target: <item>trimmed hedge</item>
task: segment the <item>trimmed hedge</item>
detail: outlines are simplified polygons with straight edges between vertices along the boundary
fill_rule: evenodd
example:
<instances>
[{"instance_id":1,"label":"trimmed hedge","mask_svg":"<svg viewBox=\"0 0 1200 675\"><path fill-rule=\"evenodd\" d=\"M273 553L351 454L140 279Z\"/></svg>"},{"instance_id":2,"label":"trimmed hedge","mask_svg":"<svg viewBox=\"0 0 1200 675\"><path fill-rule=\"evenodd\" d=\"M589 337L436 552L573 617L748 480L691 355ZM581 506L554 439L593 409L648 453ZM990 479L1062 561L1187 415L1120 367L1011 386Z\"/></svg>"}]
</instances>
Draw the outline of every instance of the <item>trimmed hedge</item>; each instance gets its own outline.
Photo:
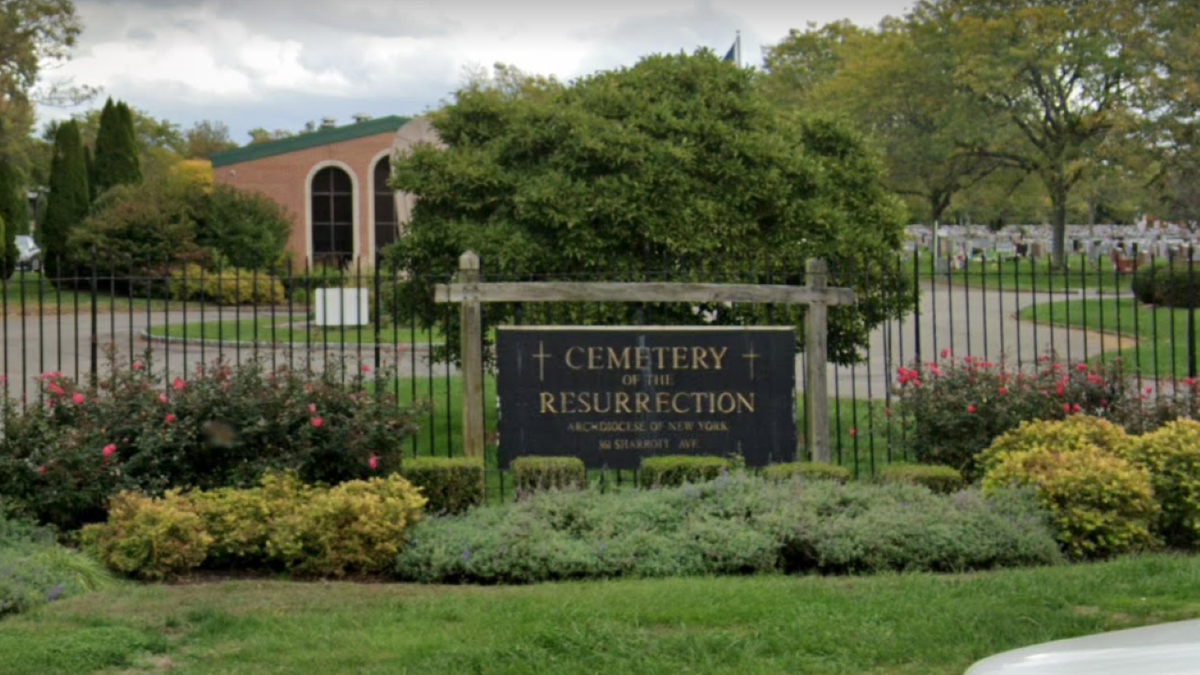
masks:
<instances>
[{"instance_id":1,"label":"trimmed hedge","mask_svg":"<svg viewBox=\"0 0 1200 675\"><path fill-rule=\"evenodd\" d=\"M427 500L426 511L432 514L457 514L484 503L484 467L482 461L464 457L422 457L405 461L401 469L402 475L420 489Z\"/></svg>"},{"instance_id":2,"label":"trimmed hedge","mask_svg":"<svg viewBox=\"0 0 1200 675\"><path fill-rule=\"evenodd\" d=\"M899 464L885 467L880 473L880 480L885 483L904 483L921 485L936 493L945 494L951 494L964 488L966 484L965 479L959 471L951 467L938 465L907 465Z\"/></svg>"},{"instance_id":3,"label":"trimmed hedge","mask_svg":"<svg viewBox=\"0 0 1200 675\"><path fill-rule=\"evenodd\" d=\"M521 457L512 461L511 468L515 488L518 494L524 494L549 490L580 489L587 484L586 468L583 461L576 457Z\"/></svg>"},{"instance_id":4,"label":"trimmed hedge","mask_svg":"<svg viewBox=\"0 0 1200 675\"><path fill-rule=\"evenodd\" d=\"M947 497L913 485L839 484L832 481L769 481L747 475L726 475L708 483L652 490L545 492L511 504L472 511L459 518L426 520L407 532L407 544L396 560L396 573L401 579L429 583L529 583L573 579L793 572L848 573L891 571L957 571L1060 562L1062 558L1043 512L1030 492L1002 492L989 499L971 489Z\"/></svg>"},{"instance_id":5,"label":"trimmed hedge","mask_svg":"<svg viewBox=\"0 0 1200 675\"><path fill-rule=\"evenodd\" d=\"M1138 300L1143 303L1166 307L1186 308L1200 303L1200 264L1189 274L1186 262L1170 265L1163 264L1144 267L1137 272L1131 282L1131 289Z\"/></svg>"},{"instance_id":6,"label":"trimmed hedge","mask_svg":"<svg viewBox=\"0 0 1200 675\"><path fill-rule=\"evenodd\" d=\"M831 464L819 462L793 462L771 465L765 468L762 473L763 478L774 481L780 481L798 478L809 480L829 480L844 484L850 479L851 473L847 468Z\"/></svg>"},{"instance_id":7,"label":"trimmed hedge","mask_svg":"<svg viewBox=\"0 0 1200 675\"><path fill-rule=\"evenodd\" d=\"M643 487L674 487L689 483L700 483L713 480L730 470L731 464L728 459L714 456L667 455L642 459L639 471L639 484Z\"/></svg>"}]
</instances>

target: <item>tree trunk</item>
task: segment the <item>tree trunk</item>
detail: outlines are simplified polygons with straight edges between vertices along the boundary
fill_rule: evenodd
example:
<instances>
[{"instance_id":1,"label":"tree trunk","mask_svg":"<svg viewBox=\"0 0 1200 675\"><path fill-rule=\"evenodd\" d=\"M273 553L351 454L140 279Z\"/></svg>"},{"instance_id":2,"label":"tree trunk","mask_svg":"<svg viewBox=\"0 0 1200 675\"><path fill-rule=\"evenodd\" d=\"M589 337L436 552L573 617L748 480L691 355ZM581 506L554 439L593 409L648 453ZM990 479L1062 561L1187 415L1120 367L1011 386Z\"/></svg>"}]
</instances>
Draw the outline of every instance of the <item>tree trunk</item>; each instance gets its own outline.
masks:
<instances>
[{"instance_id":1,"label":"tree trunk","mask_svg":"<svg viewBox=\"0 0 1200 675\"><path fill-rule=\"evenodd\" d=\"M1058 185L1049 188L1052 205L1052 221L1051 268L1057 271L1066 271L1065 233L1067 210L1068 189L1064 186Z\"/></svg>"}]
</instances>

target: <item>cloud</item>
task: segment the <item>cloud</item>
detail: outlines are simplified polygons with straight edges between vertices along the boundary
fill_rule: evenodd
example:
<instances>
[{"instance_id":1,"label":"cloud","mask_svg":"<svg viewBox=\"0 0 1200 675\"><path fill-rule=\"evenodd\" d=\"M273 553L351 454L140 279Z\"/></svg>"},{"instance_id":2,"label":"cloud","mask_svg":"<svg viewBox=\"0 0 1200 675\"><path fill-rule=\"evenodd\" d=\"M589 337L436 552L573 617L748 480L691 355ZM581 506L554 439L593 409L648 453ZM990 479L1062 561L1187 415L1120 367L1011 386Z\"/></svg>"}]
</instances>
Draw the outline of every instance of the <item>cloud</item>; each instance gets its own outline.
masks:
<instances>
[{"instance_id":1,"label":"cloud","mask_svg":"<svg viewBox=\"0 0 1200 675\"><path fill-rule=\"evenodd\" d=\"M734 39L734 29L742 28L744 65L760 63L760 44L780 40L790 28L847 16L861 23L874 23L885 14L902 12L907 0L843 0L833 6L760 0L615 0L566 6L554 0L277 0L75 0L85 27L72 61L52 75L103 88L105 93L185 127L202 118L226 121L239 142L252 127L299 129L307 121L332 115L346 121L356 111L377 115L421 113L445 100L461 84L465 66L507 63L531 73L554 75L565 81L597 70L632 65L644 54L710 48L722 55ZM42 119L64 117L72 111L42 110Z\"/></svg>"}]
</instances>

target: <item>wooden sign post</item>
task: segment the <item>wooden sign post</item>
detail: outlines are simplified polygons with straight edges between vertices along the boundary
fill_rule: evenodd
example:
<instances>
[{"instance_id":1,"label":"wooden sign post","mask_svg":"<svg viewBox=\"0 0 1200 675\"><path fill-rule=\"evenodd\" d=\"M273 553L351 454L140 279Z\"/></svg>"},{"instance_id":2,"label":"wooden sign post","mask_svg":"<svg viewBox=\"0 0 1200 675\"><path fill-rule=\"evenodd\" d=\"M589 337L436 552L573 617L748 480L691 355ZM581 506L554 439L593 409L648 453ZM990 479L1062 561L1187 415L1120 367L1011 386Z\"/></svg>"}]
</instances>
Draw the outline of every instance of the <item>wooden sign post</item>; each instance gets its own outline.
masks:
<instances>
[{"instance_id":1,"label":"wooden sign post","mask_svg":"<svg viewBox=\"0 0 1200 675\"><path fill-rule=\"evenodd\" d=\"M827 379L828 307L855 303L855 292L850 288L828 287L828 272L824 260L808 260L806 286L696 283L532 282L483 283L479 255L469 251L460 256L460 269L455 283L435 287L435 301L441 303L460 303L461 323L463 390L463 432L464 454L469 457L484 457L483 395L482 302L650 302L803 304L809 307L805 324L805 381L804 392L807 438L811 461L830 462Z\"/></svg>"}]
</instances>

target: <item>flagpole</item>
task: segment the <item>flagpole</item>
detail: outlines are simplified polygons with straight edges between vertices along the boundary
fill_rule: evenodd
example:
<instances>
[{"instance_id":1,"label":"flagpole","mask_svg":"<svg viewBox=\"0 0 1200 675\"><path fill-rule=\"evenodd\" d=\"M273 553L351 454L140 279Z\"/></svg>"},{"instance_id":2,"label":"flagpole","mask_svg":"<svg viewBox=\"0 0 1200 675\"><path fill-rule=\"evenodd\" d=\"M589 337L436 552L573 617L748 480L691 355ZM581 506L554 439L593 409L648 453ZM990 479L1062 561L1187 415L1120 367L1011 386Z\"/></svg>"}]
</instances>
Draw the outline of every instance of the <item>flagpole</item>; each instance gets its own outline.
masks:
<instances>
[{"instance_id":1,"label":"flagpole","mask_svg":"<svg viewBox=\"0 0 1200 675\"><path fill-rule=\"evenodd\" d=\"M735 49L735 61L738 68L740 69L742 65L741 58L741 38L740 29L736 30Z\"/></svg>"}]
</instances>

